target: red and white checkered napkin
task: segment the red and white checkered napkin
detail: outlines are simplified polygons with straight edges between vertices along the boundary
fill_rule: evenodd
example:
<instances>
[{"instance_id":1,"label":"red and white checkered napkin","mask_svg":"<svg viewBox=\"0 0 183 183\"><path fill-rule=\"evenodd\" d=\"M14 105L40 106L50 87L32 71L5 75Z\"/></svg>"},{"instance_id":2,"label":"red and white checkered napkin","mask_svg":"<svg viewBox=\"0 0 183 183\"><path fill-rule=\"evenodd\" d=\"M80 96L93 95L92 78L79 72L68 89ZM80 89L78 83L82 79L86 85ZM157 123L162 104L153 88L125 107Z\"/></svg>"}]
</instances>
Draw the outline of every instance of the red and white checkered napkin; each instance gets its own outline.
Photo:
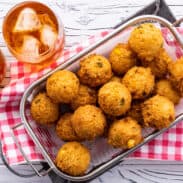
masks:
<instances>
[{"instance_id":1,"label":"red and white checkered napkin","mask_svg":"<svg viewBox=\"0 0 183 183\"><path fill-rule=\"evenodd\" d=\"M16 61L11 64L11 81L9 85L3 89L0 93L0 134L3 152L7 159L10 164L15 164L20 163L25 161L19 150L16 145L11 135L11 128L21 122L19 111L19 104L23 93L28 86L34 81L58 65L66 61L70 57L76 54L86 47L108 34L109 31L105 31L96 36L94 36L87 40L83 44L74 47L63 52L61 57L55 62L45 69L35 73L31 72L33 68L29 67L25 67L25 65L21 63ZM172 160L183 160L183 123L180 122L178 125L172 128L167 132L159 136L146 145L145 145L139 150L134 153L131 157L151 159ZM14 130L14 133L27 156L31 160L44 160L44 159L27 133L23 126ZM178 58L183 54L180 48L176 42L172 38L167 29L163 29L162 31L165 39L167 43L172 49ZM179 29L179 31L183 36L183 29ZM45 143L50 145L49 141ZM45 141L49 138L45 137Z\"/></svg>"}]
</instances>

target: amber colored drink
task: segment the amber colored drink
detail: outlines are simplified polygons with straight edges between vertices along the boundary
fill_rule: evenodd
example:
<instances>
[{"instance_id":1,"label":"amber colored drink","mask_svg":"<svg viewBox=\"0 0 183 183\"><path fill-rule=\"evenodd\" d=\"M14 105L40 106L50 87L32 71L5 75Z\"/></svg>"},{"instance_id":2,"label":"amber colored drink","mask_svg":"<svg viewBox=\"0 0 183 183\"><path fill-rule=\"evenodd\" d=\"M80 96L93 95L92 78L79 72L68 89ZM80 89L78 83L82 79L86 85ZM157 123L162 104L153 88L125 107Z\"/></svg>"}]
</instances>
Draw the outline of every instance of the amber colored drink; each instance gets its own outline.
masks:
<instances>
[{"instance_id":1,"label":"amber colored drink","mask_svg":"<svg viewBox=\"0 0 183 183\"><path fill-rule=\"evenodd\" d=\"M20 61L30 63L32 64L45 65L51 61L56 59L63 48L64 40L64 29L63 25L60 20L50 8L43 4L38 2L27 1L17 5L10 10L7 14L4 20L3 25L3 35L9 49L12 54Z\"/></svg>"},{"instance_id":2,"label":"amber colored drink","mask_svg":"<svg viewBox=\"0 0 183 183\"><path fill-rule=\"evenodd\" d=\"M4 57L0 49L0 83L1 83L5 75L5 70L6 66Z\"/></svg>"}]
</instances>

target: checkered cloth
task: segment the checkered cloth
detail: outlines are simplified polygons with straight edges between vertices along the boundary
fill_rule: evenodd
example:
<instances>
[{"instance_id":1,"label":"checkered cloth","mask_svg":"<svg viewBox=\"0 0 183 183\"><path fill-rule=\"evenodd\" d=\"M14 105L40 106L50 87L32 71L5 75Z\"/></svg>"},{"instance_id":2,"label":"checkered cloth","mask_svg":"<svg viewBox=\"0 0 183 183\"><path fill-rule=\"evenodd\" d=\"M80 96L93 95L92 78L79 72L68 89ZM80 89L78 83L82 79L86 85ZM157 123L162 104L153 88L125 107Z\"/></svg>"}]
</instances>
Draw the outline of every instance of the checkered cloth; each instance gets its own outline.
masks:
<instances>
[{"instance_id":1,"label":"checkered cloth","mask_svg":"<svg viewBox=\"0 0 183 183\"><path fill-rule=\"evenodd\" d=\"M50 66L38 72L33 72L35 68L32 66L25 66L25 64L16 61L11 63L11 81L8 86L3 89L0 93L0 134L3 152L7 159L10 164L15 164L20 163L25 161L19 150L16 145L11 135L11 128L21 122L19 114L19 105L22 95L25 90L31 83L39 78L52 69L61 64L65 62L72 56L78 53L82 50L109 33L109 31L105 31L97 35L92 37L81 44L63 52L61 56L57 61L52 63ZM152 159L169 160L183 160L183 124L181 121L179 124L172 128L167 132L159 136L144 146L134 153L131 157L140 158ZM44 160L41 154L36 147L34 143L23 126L22 126L13 131L17 138L19 143L22 147L29 160ZM171 48L178 58L183 54L179 46L172 37L167 29L163 29L162 32L166 42ZM178 30L183 36L183 29L179 28ZM49 145L46 140L50 138L45 138L46 144ZM41 134L46 136L48 134Z\"/></svg>"}]
</instances>

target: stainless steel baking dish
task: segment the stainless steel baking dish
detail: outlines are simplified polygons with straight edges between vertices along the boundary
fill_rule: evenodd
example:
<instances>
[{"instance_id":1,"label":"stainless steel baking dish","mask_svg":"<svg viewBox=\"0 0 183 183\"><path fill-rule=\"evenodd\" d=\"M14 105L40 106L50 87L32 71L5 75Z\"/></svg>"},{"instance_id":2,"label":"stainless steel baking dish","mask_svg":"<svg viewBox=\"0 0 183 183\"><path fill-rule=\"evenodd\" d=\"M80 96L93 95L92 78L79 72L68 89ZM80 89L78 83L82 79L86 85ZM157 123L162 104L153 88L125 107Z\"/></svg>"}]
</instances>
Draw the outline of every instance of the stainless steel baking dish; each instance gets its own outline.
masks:
<instances>
[{"instance_id":1,"label":"stainless steel baking dish","mask_svg":"<svg viewBox=\"0 0 183 183\"><path fill-rule=\"evenodd\" d=\"M25 155L24 151L19 147L21 151L28 163L29 163L39 176L43 176L52 170L61 177L68 180L73 181L85 181L96 177L112 167L121 161L126 157L157 136L162 133L166 131L173 126L183 119L183 108L181 113L180 110L177 114L176 120L167 128L160 131L151 131L142 143L133 148L129 150L123 151L120 150L112 157L98 165L92 167L85 175L76 177L68 175L62 172L55 166L53 157L50 154L49 149L45 148L44 144L43 144L39 135L37 135L32 124L33 124L27 116L27 104L29 104L31 100L33 95L38 92L44 87L46 79L53 73L58 70L63 69L68 69L74 71L79 65L79 60L89 54L94 53L99 53L107 56L109 52L114 45L122 40L121 38L122 32L124 35L124 30L133 25L142 23L143 22L159 22L163 27L167 27L180 45L183 49L183 40L172 24L166 20L157 16L148 15L144 15L130 20L106 36L106 37L82 51L78 54L69 59L67 62L59 66L55 69L45 75L30 85L24 93L21 100L20 107L20 114L22 122L20 126L22 123L44 157L45 161L49 164L50 168L45 172L39 172L28 159ZM20 125L18 125L14 128L16 128ZM52 153L56 153L56 151Z\"/></svg>"}]
</instances>

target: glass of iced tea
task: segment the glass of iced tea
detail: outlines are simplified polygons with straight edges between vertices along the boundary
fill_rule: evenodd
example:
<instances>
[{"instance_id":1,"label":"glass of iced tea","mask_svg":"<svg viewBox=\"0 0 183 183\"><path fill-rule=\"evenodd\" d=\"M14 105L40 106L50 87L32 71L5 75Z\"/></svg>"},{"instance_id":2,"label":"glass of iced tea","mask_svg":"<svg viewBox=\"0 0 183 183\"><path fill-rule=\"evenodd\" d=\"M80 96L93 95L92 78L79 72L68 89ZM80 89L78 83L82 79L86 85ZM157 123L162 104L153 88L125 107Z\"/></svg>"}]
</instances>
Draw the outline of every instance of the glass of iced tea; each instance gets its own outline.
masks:
<instances>
[{"instance_id":1,"label":"glass of iced tea","mask_svg":"<svg viewBox=\"0 0 183 183\"><path fill-rule=\"evenodd\" d=\"M2 82L5 75L5 71L6 67L5 59L0 49L0 84Z\"/></svg>"},{"instance_id":2,"label":"glass of iced tea","mask_svg":"<svg viewBox=\"0 0 183 183\"><path fill-rule=\"evenodd\" d=\"M13 7L7 14L4 20L3 25L3 35L8 48L10 51L19 61L36 64L41 63L41 64L47 61L54 60L58 57L62 50L64 45L64 28L62 23L60 19L50 8L43 4L39 2L30 1L26 1L18 4Z\"/></svg>"}]
</instances>

